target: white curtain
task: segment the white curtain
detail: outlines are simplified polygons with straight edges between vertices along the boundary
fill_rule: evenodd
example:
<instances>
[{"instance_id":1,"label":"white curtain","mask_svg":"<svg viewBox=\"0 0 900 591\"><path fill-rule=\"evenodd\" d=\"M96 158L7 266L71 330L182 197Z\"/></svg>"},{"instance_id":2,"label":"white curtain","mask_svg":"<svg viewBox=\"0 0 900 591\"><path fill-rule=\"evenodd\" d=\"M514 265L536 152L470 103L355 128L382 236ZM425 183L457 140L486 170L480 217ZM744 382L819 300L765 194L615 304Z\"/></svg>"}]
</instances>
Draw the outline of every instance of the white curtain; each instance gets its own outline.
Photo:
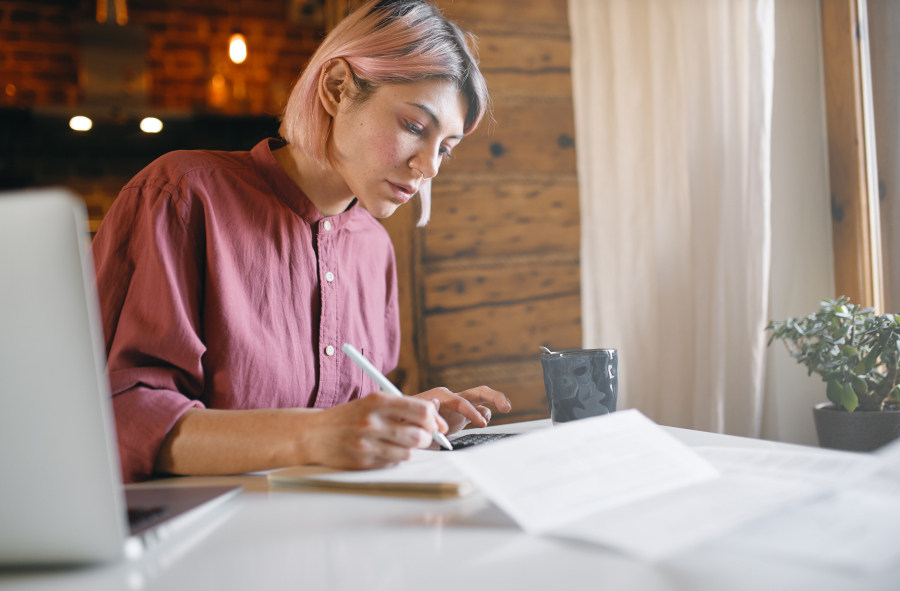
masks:
<instances>
[{"instance_id":1,"label":"white curtain","mask_svg":"<svg viewBox=\"0 0 900 591\"><path fill-rule=\"evenodd\" d=\"M770 157L774 48L774 0L569 0L573 55L572 64L582 228L581 249L584 347L617 347L620 355L620 407L635 407L661 424L758 437L762 418L770 249Z\"/></svg>"}]
</instances>

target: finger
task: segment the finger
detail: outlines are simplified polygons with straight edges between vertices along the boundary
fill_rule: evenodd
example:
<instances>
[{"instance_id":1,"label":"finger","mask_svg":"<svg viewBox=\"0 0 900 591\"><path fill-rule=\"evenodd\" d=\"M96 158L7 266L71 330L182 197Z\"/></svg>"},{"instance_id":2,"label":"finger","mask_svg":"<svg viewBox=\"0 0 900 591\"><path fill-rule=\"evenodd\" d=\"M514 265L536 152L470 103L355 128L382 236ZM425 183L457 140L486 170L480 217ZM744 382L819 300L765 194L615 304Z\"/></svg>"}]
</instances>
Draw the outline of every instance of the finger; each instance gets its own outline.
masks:
<instances>
[{"instance_id":1,"label":"finger","mask_svg":"<svg viewBox=\"0 0 900 591\"><path fill-rule=\"evenodd\" d=\"M479 412L484 417L485 421L489 423L492 415L491 410L487 407L479 405L475 407Z\"/></svg>"},{"instance_id":2,"label":"finger","mask_svg":"<svg viewBox=\"0 0 900 591\"><path fill-rule=\"evenodd\" d=\"M376 397L377 404L383 408L384 414L394 421L404 421L421 428L431 434L440 429L440 418L433 405L426 400L409 397L399 397L386 395Z\"/></svg>"},{"instance_id":3,"label":"finger","mask_svg":"<svg viewBox=\"0 0 900 591\"><path fill-rule=\"evenodd\" d=\"M509 412L512 408L511 401L502 393L485 386L480 386L459 393L458 395L476 405L491 404L497 408L500 412Z\"/></svg>"},{"instance_id":4,"label":"finger","mask_svg":"<svg viewBox=\"0 0 900 591\"><path fill-rule=\"evenodd\" d=\"M481 413L467 400L458 395L454 395L448 397L442 401L443 408L451 410L463 416L476 426L484 427L488 425Z\"/></svg>"},{"instance_id":5,"label":"finger","mask_svg":"<svg viewBox=\"0 0 900 591\"><path fill-rule=\"evenodd\" d=\"M449 429L449 426L445 419L439 414L440 406L440 400L436 399L432 399L437 415L436 417L439 424L439 429L441 433L447 433Z\"/></svg>"},{"instance_id":6,"label":"finger","mask_svg":"<svg viewBox=\"0 0 900 591\"><path fill-rule=\"evenodd\" d=\"M430 433L418 427L412 426L407 423L395 423L388 423L385 428L377 437L383 442L406 448L424 448L429 446L432 441L432 437Z\"/></svg>"},{"instance_id":7,"label":"finger","mask_svg":"<svg viewBox=\"0 0 900 591\"><path fill-rule=\"evenodd\" d=\"M373 445L373 452L370 458L369 463L371 467L383 467L405 461L411 458L412 452L410 448L396 445L392 443L384 441L380 441Z\"/></svg>"}]
</instances>

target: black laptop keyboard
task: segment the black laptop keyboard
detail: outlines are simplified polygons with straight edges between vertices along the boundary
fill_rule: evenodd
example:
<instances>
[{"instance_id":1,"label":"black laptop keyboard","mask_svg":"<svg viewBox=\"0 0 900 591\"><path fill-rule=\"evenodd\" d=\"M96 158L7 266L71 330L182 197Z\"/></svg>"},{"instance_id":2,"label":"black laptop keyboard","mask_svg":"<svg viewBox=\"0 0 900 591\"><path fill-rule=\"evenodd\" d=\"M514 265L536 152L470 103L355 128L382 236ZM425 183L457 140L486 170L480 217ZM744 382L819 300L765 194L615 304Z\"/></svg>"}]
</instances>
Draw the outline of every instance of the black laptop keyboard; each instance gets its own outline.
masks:
<instances>
[{"instance_id":1,"label":"black laptop keyboard","mask_svg":"<svg viewBox=\"0 0 900 591\"><path fill-rule=\"evenodd\" d=\"M164 506L156 506L158 507L136 508L128 508L128 519L130 527L133 530L140 527L149 522L154 520L168 512L168 508Z\"/></svg>"},{"instance_id":2,"label":"black laptop keyboard","mask_svg":"<svg viewBox=\"0 0 900 591\"><path fill-rule=\"evenodd\" d=\"M478 434L466 435L451 442L454 450L465 449L477 445L494 441L508 437L514 436L516 434L504 433L497 434ZM441 451L452 451L450 450L446 450L441 447Z\"/></svg>"}]
</instances>

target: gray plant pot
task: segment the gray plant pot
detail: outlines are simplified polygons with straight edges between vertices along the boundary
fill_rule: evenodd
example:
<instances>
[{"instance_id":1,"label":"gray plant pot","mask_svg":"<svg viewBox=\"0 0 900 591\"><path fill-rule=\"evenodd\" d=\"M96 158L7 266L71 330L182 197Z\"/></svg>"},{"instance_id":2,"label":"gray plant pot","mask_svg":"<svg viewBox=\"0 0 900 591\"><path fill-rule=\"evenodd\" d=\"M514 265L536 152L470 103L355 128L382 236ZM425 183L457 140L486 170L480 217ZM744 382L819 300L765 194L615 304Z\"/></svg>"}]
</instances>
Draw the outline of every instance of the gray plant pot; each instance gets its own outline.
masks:
<instances>
[{"instance_id":1,"label":"gray plant pot","mask_svg":"<svg viewBox=\"0 0 900 591\"><path fill-rule=\"evenodd\" d=\"M864 412L858 410L852 413L835 409L833 403L827 402L816 405L813 410L817 433L820 447L852 451L871 451L900 438L900 411Z\"/></svg>"}]
</instances>

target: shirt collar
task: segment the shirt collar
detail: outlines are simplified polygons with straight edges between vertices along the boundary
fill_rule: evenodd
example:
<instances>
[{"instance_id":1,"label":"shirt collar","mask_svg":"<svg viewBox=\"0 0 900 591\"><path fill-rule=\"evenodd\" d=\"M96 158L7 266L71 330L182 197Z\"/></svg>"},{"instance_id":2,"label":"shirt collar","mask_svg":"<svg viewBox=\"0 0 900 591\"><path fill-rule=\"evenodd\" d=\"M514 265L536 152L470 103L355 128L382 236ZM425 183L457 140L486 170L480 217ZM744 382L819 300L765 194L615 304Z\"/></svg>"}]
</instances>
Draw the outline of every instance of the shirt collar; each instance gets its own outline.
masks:
<instances>
[{"instance_id":1,"label":"shirt collar","mask_svg":"<svg viewBox=\"0 0 900 591\"><path fill-rule=\"evenodd\" d=\"M321 226L324 220L329 220L332 229L338 229L358 215L358 201L354 200L350 207L345 211L339 214L327 217L323 216L305 194L279 165L272 152L286 145L285 141L279 139L270 138L262 141L251 150L251 157L259 173L283 202L299 216L312 226Z\"/></svg>"}]
</instances>

